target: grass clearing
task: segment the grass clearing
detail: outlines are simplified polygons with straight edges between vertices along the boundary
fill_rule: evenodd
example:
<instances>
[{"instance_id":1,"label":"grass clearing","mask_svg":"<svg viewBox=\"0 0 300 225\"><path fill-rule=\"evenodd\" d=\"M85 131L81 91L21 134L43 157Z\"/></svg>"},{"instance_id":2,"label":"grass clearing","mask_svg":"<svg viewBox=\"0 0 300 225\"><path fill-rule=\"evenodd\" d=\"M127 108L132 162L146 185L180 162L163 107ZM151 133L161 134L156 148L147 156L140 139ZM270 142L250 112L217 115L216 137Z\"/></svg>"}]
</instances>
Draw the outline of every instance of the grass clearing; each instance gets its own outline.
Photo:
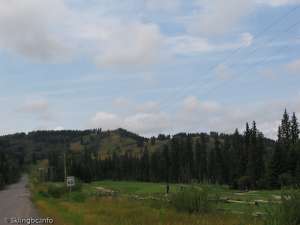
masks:
<instances>
[{"instance_id":1,"label":"grass clearing","mask_svg":"<svg viewBox=\"0 0 300 225\"><path fill-rule=\"evenodd\" d=\"M276 196L280 195L281 191L261 191L239 192L232 190L225 186L211 185L193 185L193 188L200 189L204 187L208 192L209 196L215 198L216 196L222 200L217 204L216 210L202 214L192 214L185 212L179 212L169 204L165 195L166 188L165 184L139 182L121 181L111 181L99 181L88 184L82 184L82 192L78 192L67 193L60 198L54 198L41 194L47 190L48 183L37 184L33 185L34 201L39 209L44 215L54 217L57 224L76 225L84 224L115 225L145 225L159 224L163 225L167 224L206 225L258 225L263 224L261 217L256 217L252 215L262 213L276 200ZM97 195L97 190L110 190L117 193L117 195L101 197ZM170 188L171 193L178 193L183 187L187 187L190 185L172 184ZM258 200L270 201L270 203L263 203L253 204ZM227 199L236 200L236 202L229 203Z\"/></svg>"}]
</instances>

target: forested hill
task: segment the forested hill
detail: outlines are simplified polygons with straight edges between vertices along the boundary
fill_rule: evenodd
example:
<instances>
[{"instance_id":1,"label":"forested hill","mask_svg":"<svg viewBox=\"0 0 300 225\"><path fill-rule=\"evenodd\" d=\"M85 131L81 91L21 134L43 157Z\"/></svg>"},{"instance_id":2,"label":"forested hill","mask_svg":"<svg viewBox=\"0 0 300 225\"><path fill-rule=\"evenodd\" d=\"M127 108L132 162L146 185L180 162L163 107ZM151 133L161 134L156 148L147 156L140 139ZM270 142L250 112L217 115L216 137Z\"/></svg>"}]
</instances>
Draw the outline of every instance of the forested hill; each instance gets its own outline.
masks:
<instances>
[{"instance_id":1,"label":"forested hill","mask_svg":"<svg viewBox=\"0 0 300 225\"><path fill-rule=\"evenodd\" d=\"M172 136L161 135L148 139L122 129L111 131L103 131L99 129L80 131L39 131L27 133L22 133L0 137L0 186L14 182L26 165L34 164L44 159L44 171L45 179L54 180L64 180L64 164L67 168L67 174L75 176L86 182L103 179L130 180L135 180L159 182L191 182L195 181L224 184L228 184L235 188L276 188L282 185L295 185L300 183L300 163L299 132L297 120L295 115L290 119L287 113L285 113L278 134L279 139L275 141L265 138L253 122L250 127L247 123L245 133L240 133L236 130L233 134L220 134L213 131L209 134L201 133L190 134L182 133Z\"/></svg>"}]
</instances>

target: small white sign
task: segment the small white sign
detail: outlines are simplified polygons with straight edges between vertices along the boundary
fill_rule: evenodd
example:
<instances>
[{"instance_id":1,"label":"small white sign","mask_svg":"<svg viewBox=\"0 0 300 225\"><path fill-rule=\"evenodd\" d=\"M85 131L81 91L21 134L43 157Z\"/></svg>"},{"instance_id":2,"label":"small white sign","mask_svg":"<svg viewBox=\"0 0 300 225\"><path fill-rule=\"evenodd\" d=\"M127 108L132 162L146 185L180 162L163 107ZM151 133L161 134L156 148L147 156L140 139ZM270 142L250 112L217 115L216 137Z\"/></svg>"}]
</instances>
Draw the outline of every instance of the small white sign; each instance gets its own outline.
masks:
<instances>
[{"instance_id":1,"label":"small white sign","mask_svg":"<svg viewBox=\"0 0 300 225\"><path fill-rule=\"evenodd\" d=\"M74 176L70 176L66 178L67 187L70 187L75 186L75 177Z\"/></svg>"}]
</instances>

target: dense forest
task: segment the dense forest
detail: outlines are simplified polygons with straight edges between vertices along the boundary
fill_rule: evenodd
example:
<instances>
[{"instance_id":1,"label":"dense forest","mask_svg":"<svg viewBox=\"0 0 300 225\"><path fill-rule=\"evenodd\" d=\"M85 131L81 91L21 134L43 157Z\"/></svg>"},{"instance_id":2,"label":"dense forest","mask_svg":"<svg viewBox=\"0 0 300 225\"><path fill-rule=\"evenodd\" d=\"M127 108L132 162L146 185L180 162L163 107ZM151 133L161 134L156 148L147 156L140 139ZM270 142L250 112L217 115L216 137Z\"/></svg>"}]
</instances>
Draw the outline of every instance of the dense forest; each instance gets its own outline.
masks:
<instances>
[{"instance_id":1,"label":"dense forest","mask_svg":"<svg viewBox=\"0 0 300 225\"><path fill-rule=\"evenodd\" d=\"M229 185L233 188L247 189L268 188L278 188L291 185L296 186L300 185L300 154L299 127L295 113L290 117L286 110L278 130L278 137L276 141L265 138L263 134L257 127L256 123L246 124L245 130L242 134L237 130L232 134L220 134L216 132L187 134L181 133L171 136L162 134L157 137L145 138L122 129L111 131L103 131L99 129L80 131L38 131L4 136L0 137L0 188L17 180L28 164L36 164L40 161L46 162L40 170L45 180L62 181L66 175L73 175L86 182L105 179L149 181L153 182L180 183L200 182Z\"/></svg>"}]
</instances>

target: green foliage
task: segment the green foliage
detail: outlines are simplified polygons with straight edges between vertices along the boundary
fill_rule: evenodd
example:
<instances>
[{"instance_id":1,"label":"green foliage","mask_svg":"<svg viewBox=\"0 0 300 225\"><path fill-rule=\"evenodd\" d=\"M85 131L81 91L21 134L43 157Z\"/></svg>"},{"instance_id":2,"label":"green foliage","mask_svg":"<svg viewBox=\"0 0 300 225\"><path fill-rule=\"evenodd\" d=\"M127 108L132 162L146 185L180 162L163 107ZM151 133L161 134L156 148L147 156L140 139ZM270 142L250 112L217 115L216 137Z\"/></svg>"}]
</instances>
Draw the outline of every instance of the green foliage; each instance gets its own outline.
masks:
<instances>
[{"instance_id":1,"label":"green foliage","mask_svg":"<svg viewBox=\"0 0 300 225\"><path fill-rule=\"evenodd\" d=\"M79 192L83 189L82 188L83 183L82 182L79 178L75 178L75 186L72 187L72 191L76 191Z\"/></svg>"},{"instance_id":2,"label":"green foliage","mask_svg":"<svg viewBox=\"0 0 300 225\"><path fill-rule=\"evenodd\" d=\"M250 189L252 180L253 179L249 176L243 176L239 178L238 181L238 186L240 190L246 190Z\"/></svg>"},{"instance_id":3,"label":"green foliage","mask_svg":"<svg viewBox=\"0 0 300 225\"><path fill-rule=\"evenodd\" d=\"M205 188L187 187L189 188L184 188L178 192L171 195L171 204L179 211L187 212L192 213L207 213L212 211L213 209L213 204L211 200L210 202L209 196L209 192Z\"/></svg>"},{"instance_id":4,"label":"green foliage","mask_svg":"<svg viewBox=\"0 0 300 225\"><path fill-rule=\"evenodd\" d=\"M27 165L45 161L45 165L40 170L41 181L63 182L66 173L79 178L85 182L92 182L96 180L118 180L175 183L190 183L196 180L200 183L221 184L230 185L235 188L248 189L268 188L273 189L288 185L295 185L300 183L300 168L299 127L295 113L291 119L286 110L279 129L277 142L264 137L254 122L251 128L247 122L245 134L241 134L237 131L232 135L213 132L209 134L201 133L190 134L186 133L180 133L171 137L160 134L157 138L148 139L121 129L110 131L95 130L75 131L41 131L4 136L0 137L0 187L16 181ZM80 181L74 189L80 191Z\"/></svg>"},{"instance_id":5,"label":"green foliage","mask_svg":"<svg viewBox=\"0 0 300 225\"><path fill-rule=\"evenodd\" d=\"M52 183L48 184L48 193L50 197L59 198L63 196L66 192L67 191L65 186L63 185L65 184L61 184Z\"/></svg>"},{"instance_id":6,"label":"green foliage","mask_svg":"<svg viewBox=\"0 0 300 225\"><path fill-rule=\"evenodd\" d=\"M79 203L81 203L85 201L87 197L84 193L80 192L72 192L69 194L69 198L73 201Z\"/></svg>"},{"instance_id":7,"label":"green foliage","mask_svg":"<svg viewBox=\"0 0 300 225\"><path fill-rule=\"evenodd\" d=\"M300 190L294 190L290 191L285 191L282 193L281 200L282 198L282 203L275 206L268 210L267 211L267 215L265 221L265 225L299 225L300 223L300 215L299 211L300 207Z\"/></svg>"},{"instance_id":8,"label":"green foliage","mask_svg":"<svg viewBox=\"0 0 300 225\"><path fill-rule=\"evenodd\" d=\"M281 186L281 187L285 187L290 186L292 185L294 181L293 182L293 177L288 173L284 173L280 175L279 176L279 182Z\"/></svg>"}]
</instances>

